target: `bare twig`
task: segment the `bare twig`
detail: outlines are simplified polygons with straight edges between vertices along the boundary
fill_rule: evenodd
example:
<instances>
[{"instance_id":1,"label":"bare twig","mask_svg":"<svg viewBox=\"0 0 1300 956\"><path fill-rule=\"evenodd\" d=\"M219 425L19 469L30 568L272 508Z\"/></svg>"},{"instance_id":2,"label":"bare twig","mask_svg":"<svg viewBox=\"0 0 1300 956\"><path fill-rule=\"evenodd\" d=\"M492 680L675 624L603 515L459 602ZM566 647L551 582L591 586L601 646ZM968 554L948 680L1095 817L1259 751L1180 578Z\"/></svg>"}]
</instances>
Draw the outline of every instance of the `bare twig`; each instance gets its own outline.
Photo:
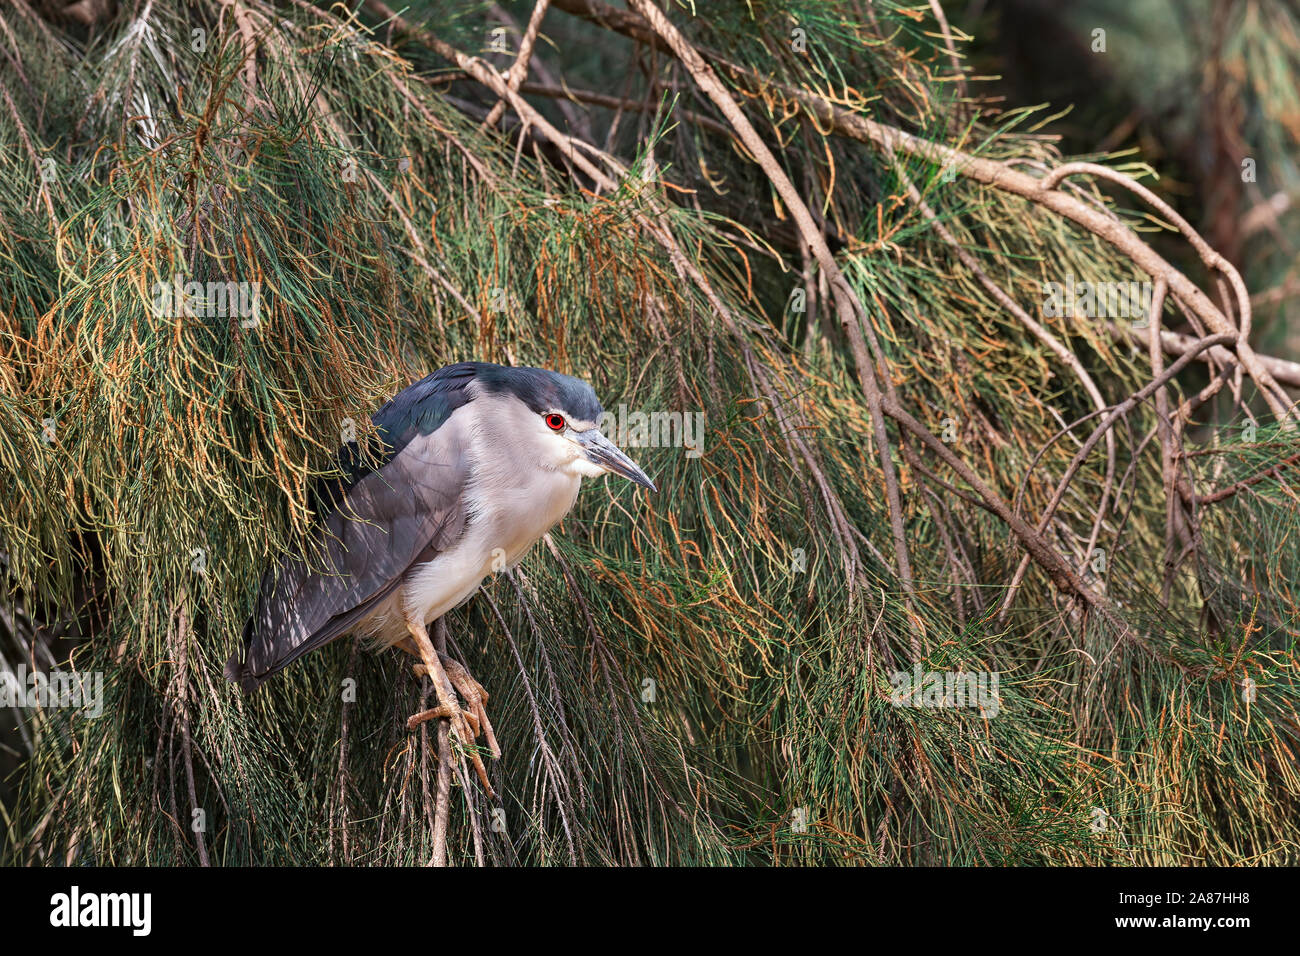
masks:
<instances>
[{"instance_id":1,"label":"bare twig","mask_svg":"<svg viewBox=\"0 0 1300 956\"><path fill-rule=\"evenodd\" d=\"M432 836L433 846L429 865L435 867L447 867L447 835L449 819L452 758L450 743L450 719L442 718L437 721L437 742L438 760L436 788L435 820ZM436 653L445 654L447 649L447 630L444 618L440 617L433 624L433 642ZM427 677L431 681L438 680L435 675L431 674Z\"/></svg>"},{"instance_id":2,"label":"bare twig","mask_svg":"<svg viewBox=\"0 0 1300 956\"><path fill-rule=\"evenodd\" d=\"M519 51L514 62L506 73L506 84L513 91L518 91L527 75L529 63L542 21L550 4L550 0L537 0L522 38ZM495 125L506 108L505 101L499 100L493 107L482 124L483 128L489 128Z\"/></svg>"}]
</instances>

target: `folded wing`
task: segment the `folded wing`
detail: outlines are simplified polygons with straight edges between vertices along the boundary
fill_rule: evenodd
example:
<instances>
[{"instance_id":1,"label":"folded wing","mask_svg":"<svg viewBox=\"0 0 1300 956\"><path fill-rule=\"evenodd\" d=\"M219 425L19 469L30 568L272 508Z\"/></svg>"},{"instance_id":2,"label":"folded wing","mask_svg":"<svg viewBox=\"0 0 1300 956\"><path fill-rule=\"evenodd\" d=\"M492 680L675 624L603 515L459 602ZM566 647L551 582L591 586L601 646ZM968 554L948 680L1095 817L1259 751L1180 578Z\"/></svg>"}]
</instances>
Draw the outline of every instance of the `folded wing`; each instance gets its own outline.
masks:
<instances>
[{"instance_id":1,"label":"folded wing","mask_svg":"<svg viewBox=\"0 0 1300 956\"><path fill-rule=\"evenodd\" d=\"M303 552L286 553L264 574L255 611L244 626L244 660L237 652L226 665L225 675L248 691L299 657L350 631L396 587L413 563L450 547L463 533L466 521L463 494L467 476L462 417L454 413L470 399L464 390L468 379L452 366L412 386L378 412L374 420L383 442L380 467L366 472L354 447L344 452L344 479L318 497L327 506Z\"/></svg>"}]
</instances>

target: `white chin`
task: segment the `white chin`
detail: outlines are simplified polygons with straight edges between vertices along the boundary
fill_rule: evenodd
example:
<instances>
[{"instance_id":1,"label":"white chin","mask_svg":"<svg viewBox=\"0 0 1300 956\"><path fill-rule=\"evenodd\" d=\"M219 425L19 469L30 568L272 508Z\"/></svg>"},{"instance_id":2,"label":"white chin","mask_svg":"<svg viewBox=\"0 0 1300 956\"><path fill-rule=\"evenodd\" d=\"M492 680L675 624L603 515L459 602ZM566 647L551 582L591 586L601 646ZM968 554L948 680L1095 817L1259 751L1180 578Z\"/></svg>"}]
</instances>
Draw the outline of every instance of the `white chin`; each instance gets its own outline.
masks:
<instances>
[{"instance_id":1,"label":"white chin","mask_svg":"<svg viewBox=\"0 0 1300 956\"><path fill-rule=\"evenodd\" d=\"M605 469L584 457L580 457L573 460L566 466L566 470L573 474L583 477L593 478L598 477L606 473Z\"/></svg>"}]
</instances>

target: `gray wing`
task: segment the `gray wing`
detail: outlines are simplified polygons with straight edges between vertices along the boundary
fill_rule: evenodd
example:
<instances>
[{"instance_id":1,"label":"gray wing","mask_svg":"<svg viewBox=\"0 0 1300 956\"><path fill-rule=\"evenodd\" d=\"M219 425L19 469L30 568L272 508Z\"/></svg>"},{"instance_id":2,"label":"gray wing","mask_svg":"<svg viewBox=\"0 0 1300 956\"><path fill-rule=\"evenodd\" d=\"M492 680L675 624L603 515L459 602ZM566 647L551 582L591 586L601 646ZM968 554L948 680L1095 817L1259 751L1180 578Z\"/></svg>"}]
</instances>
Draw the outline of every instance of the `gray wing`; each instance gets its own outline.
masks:
<instances>
[{"instance_id":1,"label":"gray wing","mask_svg":"<svg viewBox=\"0 0 1300 956\"><path fill-rule=\"evenodd\" d=\"M337 508L326 516L311 539L312 554L286 554L263 578L257 606L244 628L245 660L237 652L226 665L225 676L251 692L266 678L304 654L350 631L401 582L402 577L414 563L451 546L462 534L467 520L463 497L467 468L460 422L454 414L430 434L416 434L379 470L368 473L349 488Z\"/></svg>"}]
</instances>

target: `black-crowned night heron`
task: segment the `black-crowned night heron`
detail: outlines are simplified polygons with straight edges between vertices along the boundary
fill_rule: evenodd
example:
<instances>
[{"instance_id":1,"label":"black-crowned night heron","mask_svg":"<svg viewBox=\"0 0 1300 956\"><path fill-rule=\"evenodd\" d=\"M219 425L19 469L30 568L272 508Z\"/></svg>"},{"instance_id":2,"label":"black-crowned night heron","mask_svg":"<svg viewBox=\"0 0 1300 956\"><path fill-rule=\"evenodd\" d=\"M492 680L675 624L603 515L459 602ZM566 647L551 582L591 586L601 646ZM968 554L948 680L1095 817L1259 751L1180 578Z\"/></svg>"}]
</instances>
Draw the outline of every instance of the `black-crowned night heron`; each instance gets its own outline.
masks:
<instances>
[{"instance_id":1,"label":"black-crowned night heron","mask_svg":"<svg viewBox=\"0 0 1300 956\"><path fill-rule=\"evenodd\" d=\"M574 504L582 479L613 472L655 491L649 477L597 429L603 410L590 384L546 369L462 362L440 370L405 389L372 417L379 443L365 456L354 442L341 451L342 479L325 483L310 547L283 555L263 576L256 608L244 627L244 660L238 652L228 661L224 674L248 692L297 658L351 631L370 638L377 647L397 647L420 658L416 671L431 676L439 707L411 716L408 727L443 716L467 746L483 731L493 757L500 755L484 706L488 695L460 664L434 650L426 626L470 597L489 573L514 565ZM492 791L475 747L469 752L485 788Z\"/></svg>"}]
</instances>

